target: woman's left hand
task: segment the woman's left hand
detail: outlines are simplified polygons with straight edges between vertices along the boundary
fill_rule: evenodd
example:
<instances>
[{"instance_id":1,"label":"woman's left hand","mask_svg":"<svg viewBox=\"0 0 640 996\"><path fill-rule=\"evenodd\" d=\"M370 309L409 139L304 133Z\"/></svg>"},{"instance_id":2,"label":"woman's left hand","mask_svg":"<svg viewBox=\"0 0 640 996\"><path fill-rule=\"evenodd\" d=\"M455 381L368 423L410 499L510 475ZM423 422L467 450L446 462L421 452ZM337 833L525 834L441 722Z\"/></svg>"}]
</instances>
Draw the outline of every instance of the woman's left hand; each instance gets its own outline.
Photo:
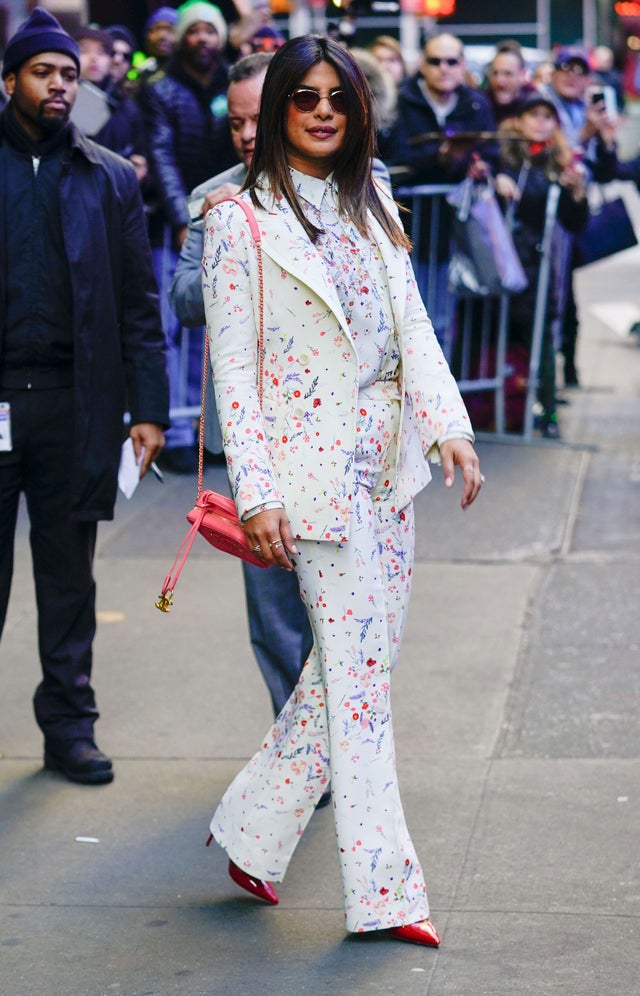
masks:
<instances>
[{"instance_id":1,"label":"woman's left hand","mask_svg":"<svg viewBox=\"0 0 640 996\"><path fill-rule=\"evenodd\" d=\"M297 550L287 515L284 509L270 509L250 517L243 525L250 549L269 565L277 566L289 571L293 570L289 554L296 554Z\"/></svg>"},{"instance_id":2,"label":"woman's left hand","mask_svg":"<svg viewBox=\"0 0 640 996\"><path fill-rule=\"evenodd\" d=\"M461 499L461 508L464 510L470 506L477 496L484 482L484 477L480 471L479 459L472 445L468 440L460 438L448 440L439 446L441 458L443 474L446 487L452 487L455 479L455 465L459 466L462 470L463 480L463 491Z\"/></svg>"}]
</instances>

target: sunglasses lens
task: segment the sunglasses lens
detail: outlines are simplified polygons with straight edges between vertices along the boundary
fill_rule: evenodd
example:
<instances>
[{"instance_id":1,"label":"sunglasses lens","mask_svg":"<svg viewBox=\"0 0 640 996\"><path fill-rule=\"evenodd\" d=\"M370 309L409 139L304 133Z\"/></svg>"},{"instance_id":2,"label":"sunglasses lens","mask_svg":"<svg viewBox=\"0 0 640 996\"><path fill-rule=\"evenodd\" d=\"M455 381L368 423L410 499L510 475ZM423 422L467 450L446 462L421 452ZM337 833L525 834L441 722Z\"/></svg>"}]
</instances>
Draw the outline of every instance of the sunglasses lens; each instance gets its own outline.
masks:
<instances>
[{"instance_id":1,"label":"sunglasses lens","mask_svg":"<svg viewBox=\"0 0 640 996\"><path fill-rule=\"evenodd\" d=\"M330 103L335 113L344 114L346 113L346 109L344 91L338 89L331 92L329 96Z\"/></svg>"},{"instance_id":2,"label":"sunglasses lens","mask_svg":"<svg viewBox=\"0 0 640 996\"><path fill-rule=\"evenodd\" d=\"M314 90L297 90L292 95L292 99L295 107L301 112L306 113L313 111L319 102L319 96Z\"/></svg>"},{"instance_id":3,"label":"sunglasses lens","mask_svg":"<svg viewBox=\"0 0 640 996\"><path fill-rule=\"evenodd\" d=\"M309 113L314 111L321 99L320 93L312 89L300 89L295 91L290 95L293 103L297 110L303 113ZM330 92L328 98L334 113L345 114L346 112L344 93L342 89L337 89Z\"/></svg>"}]
</instances>

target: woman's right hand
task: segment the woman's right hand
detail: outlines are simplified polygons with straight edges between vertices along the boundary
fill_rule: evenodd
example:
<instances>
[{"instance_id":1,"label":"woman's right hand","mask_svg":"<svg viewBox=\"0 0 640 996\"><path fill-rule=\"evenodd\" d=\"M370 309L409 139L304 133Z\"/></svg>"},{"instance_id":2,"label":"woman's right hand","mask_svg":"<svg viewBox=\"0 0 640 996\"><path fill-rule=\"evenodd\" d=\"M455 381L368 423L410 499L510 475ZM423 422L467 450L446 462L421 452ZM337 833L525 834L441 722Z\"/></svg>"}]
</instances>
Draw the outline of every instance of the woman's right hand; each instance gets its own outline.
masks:
<instances>
[{"instance_id":1,"label":"woman's right hand","mask_svg":"<svg viewBox=\"0 0 640 996\"><path fill-rule=\"evenodd\" d=\"M288 554L297 554L297 550L287 515L284 509L269 509L252 516L243 525L250 549L269 565L277 566L290 571L294 569Z\"/></svg>"}]
</instances>

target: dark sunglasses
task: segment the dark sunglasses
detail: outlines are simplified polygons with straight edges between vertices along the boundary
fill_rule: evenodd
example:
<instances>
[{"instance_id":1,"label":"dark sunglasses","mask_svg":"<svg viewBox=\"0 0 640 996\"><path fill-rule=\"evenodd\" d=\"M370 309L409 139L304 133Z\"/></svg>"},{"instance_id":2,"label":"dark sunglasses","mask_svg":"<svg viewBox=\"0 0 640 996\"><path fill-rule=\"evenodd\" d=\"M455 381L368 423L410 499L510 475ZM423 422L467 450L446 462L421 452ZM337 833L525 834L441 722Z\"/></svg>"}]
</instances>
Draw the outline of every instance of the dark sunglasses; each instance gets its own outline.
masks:
<instances>
[{"instance_id":1,"label":"dark sunglasses","mask_svg":"<svg viewBox=\"0 0 640 996\"><path fill-rule=\"evenodd\" d=\"M297 110L304 113L308 113L314 111L322 98L321 94L313 88L301 87L288 94L288 98L291 99ZM343 89L337 88L328 92L327 98L333 111L338 114L346 114L345 96Z\"/></svg>"},{"instance_id":2,"label":"dark sunglasses","mask_svg":"<svg viewBox=\"0 0 640 996\"><path fill-rule=\"evenodd\" d=\"M427 57L426 62L428 66L439 67L442 63L451 68L460 64L460 59L455 57Z\"/></svg>"},{"instance_id":3,"label":"dark sunglasses","mask_svg":"<svg viewBox=\"0 0 640 996\"><path fill-rule=\"evenodd\" d=\"M556 68L563 72L572 73L578 75L586 75L588 71L587 67L583 64L579 62L564 62L559 64Z\"/></svg>"}]
</instances>

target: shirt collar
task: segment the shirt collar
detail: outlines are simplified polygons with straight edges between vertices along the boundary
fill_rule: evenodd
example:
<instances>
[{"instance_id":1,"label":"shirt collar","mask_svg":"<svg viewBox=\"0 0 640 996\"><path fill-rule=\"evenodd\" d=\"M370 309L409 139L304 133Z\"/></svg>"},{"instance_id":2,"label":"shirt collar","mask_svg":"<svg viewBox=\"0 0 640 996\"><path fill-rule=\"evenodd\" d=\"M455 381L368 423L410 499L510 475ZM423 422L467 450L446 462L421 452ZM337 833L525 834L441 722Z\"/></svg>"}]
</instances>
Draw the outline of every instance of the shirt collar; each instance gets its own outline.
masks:
<instances>
[{"instance_id":1,"label":"shirt collar","mask_svg":"<svg viewBox=\"0 0 640 996\"><path fill-rule=\"evenodd\" d=\"M297 195L319 210L325 202L335 200L336 192L332 173L325 179L314 177L290 167L290 172Z\"/></svg>"}]
</instances>

